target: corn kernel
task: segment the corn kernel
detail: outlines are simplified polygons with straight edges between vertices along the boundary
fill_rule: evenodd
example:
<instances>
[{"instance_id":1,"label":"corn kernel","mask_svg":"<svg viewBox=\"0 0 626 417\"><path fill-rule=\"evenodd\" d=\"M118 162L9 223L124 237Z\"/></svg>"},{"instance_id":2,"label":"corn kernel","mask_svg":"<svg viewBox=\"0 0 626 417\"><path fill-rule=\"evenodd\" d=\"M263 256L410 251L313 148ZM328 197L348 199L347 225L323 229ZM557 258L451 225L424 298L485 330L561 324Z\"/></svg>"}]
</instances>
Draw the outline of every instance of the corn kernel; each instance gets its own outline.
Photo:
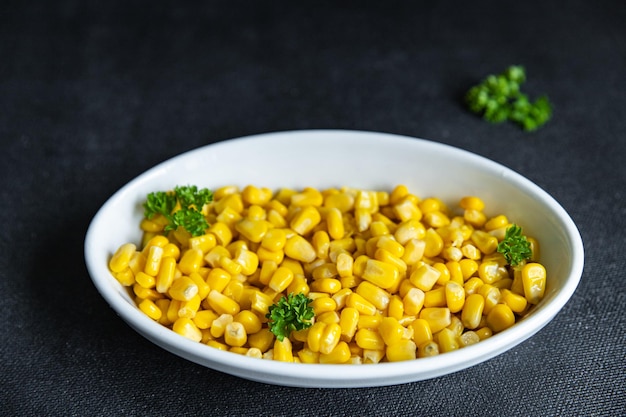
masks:
<instances>
[{"instance_id":1,"label":"corn kernel","mask_svg":"<svg viewBox=\"0 0 626 417\"><path fill-rule=\"evenodd\" d=\"M224 336L224 342L230 346L237 347L242 347L247 341L247 333L242 323L237 322L233 321L233 322L227 324L225 329Z\"/></svg>"},{"instance_id":2,"label":"corn kernel","mask_svg":"<svg viewBox=\"0 0 626 417\"><path fill-rule=\"evenodd\" d=\"M274 342L273 355L273 359L278 361L285 362L293 362L294 360L292 349L292 345L289 338L284 338L282 341L277 339Z\"/></svg>"},{"instance_id":3,"label":"corn kernel","mask_svg":"<svg viewBox=\"0 0 626 417\"><path fill-rule=\"evenodd\" d=\"M228 314L235 315L240 311L240 307L238 303L232 299L221 293L215 290L211 290L207 298L209 304L213 310L220 314Z\"/></svg>"},{"instance_id":4,"label":"corn kernel","mask_svg":"<svg viewBox=\"0 0 626 417\"><path fill-rule=\"evenodd\" d=\"M456 313L462 310L465 302L465 292L463 286L453 281L449 281L445 286L445 294L446 304L449 309L452 313Z\"/></svg>"},{"instance_id":5,"label":"corn kernel","mask_svg":"<svg viewBox=\"0 0 626 417\"><path fill-rule=\"evenodd\" d=\"M437 333L444 328L451 324L451 316L449 308L437 307L432 307L430 308L423 308L419 314L419 318L427 321L431 330L433 334Z\"/></svg>"},{"instance_id":6,"label":"corn kernel","mask_svg":"<svg viewBox=\"0 0 626 417\"><path fill-rule=\"evenodd\" d=\"M109 262L109 268L114 272L121 272L127 268L128 268L130 261L135 253L137 249L135 245L131 243L127 243L120 246L111 258Z\"/></svg>"},{"instance_id":7,"label":"corn kernel","mask_svg":"<svg viewBox=\"0 0 626 417\"><path fill-rule=\"evenodd\" d=\"M429 325L427 321L423 319L416 319L409 325L412 330L412 339L418 346L433 339L433 336Z\"/></svg>"},{"instance_id":8,"label":"corn kernel","mask_svg":"<svg viewBox=\"0 0 626 417\"><path fill-rule=\"evenodd\" d=\"M294 273L288 268L281 266L276 269L272 275L268 284L268 286L278 293L283 292L292 282L294 277Z\"/></svg>"},{"instance_id":9,"label":"corn kernel","mask_svg":"<svg viewBox=\"0 0 626 417\"><path fill-rule=\"evenodd\" d=\"M180 307L178 312L178 316L193 319L197 313L200 307L202 301L198 295L197 295L189 300L181 302Z\"/></svg>"},{"instance_id":10,"label":"corn kernel","mask_svg":"<svg viewBox=\"0 0 626 417\"><path fill-rule=\"evenodd\" d=\"M443 240L439 234L432 228L428 228L426 232L424 239L426 245L424 249L424 256L431 258L438 256L441 252L443 248Z\"/></svg>"},{"instance_id":11,"label":"corn kernel","mask_svg":"<svg viewBox=\"0 0 626 417\"><path fill-rule=\"evenodd\" d=\"M319 363L324 364L341 364L346 363L350 360L351 354L350 349L347 343L341 340L331 351L327 353L321 352L319 355Z\"/></svg>"},{"instance_id":12,"label":"corn kernel","mask_svg":"<svg viewBox=\"0 0 626 417\"><path fill-rule=\"evenodd\" d=\"M475 274L478 269L478 264L475 260L471 259L461 259L459 262L463 276L464 281L466 281Z\"/></svg>"},{"instance_id":13,"label":"corn kernel","mask_svg":"<svg viewBox=\"0 0 626 417\"><path fill-rule=\"evenodd\" d=\"M492 331L496 333L504 330L512 326L515 322L515 316L513 312L508 305L504 304L496 304L487 315L487 325Z\"/></svg>"},{"instance_id":14,"label":"corn kernel","mask_svg":"<svg viewBox=\"0 0 626 417\"><path fill-rule=\"evenodd\" d=\"M356 343L360 348L370 350L377 350L381 351L385 349L385 343L381 335L377 331L364 328L357 330L355 335L355 339Z\"/></svg>"},{"instance_id":15,"label":"corn kernel","mask_svg":"<svg viewBox=\"0 0 626 417\"><path fill-rule=\"evenodd\" d=\"M439 354L439 345L435 342L430 340L418 345L418 357L421 358L430 357L435 356Z\"/></svg>"},{"instance_id":16,"label":"corn kernel","mask_svg":"<svg viewBox=\"0 0 626 417\"><path fill-rule=\"evenodd\" d=\"M438 344L441 352L445 353L459 349L460 347L457 336L453 331L447 328L443 328L438 334Z\"/></svg>"},{"instance_id":17,"label":"corn kernel","mask_svg":"<svg viewBox=\"0 0 626 417\"><path fill-rule=\"evenodd\" d=\"M303 262L312 262L316 257L316 252L312 245L306 239L299 235L295 235L288 238L285 245L284 249L285 255L295 260Z\"/></svg>"},{"instance_id":18,"label":"corn kernel","mask_svg":"<svg viewBox=\"0 0 626 417\"><path fill-rule=\"evenodd\" d=\"M425 292L431 290L439 278L441 274L439 270L432 266L425 264L423 264L412 272L409 278L410 282L416 287Z\"/></svg>"},{"instance_id":19,"label":"corn kernel","mask_svg":"<svg viewBox=\"0 0 626 417\"><path fill-rule=\"evenodd\" d=\"M194 324L201 330L210 329L213 322L218 316L214 311L210 310L200 310L194 315L193 320Z\"/></svg>"},{"instance_id":20,"label":"corn kernel","mask_svg":"<svg viewBox=\"0 0 626 417\"><path fill-rule=\"evenodd\" d=\"M149 317L157 322L161 317L162 313L161 309L155 304L155 302L149 299L143 299L139 304L139 309Z\"/></svg>"},{"instance_id":21,"label":"corn kernel","mask_svg":"<svg viewBox=\"0 0 626 417\"><path fill-rule=\"evenodd\" d=\"M330 294L334 294L338 292L342 287L341 283L338 279L328 278L324 278L313 281L310 285L312 291L329 293Z\"/></svg>"},{"instance_id":22,"label":"corn kernel","mask_svg":"<svg viewBox=\"0 0 626 417\"><path fill-rule=\"evenodd\" d=\"M226 270L217 267L212 269L211 270L206 278L206 282L212 290L222 292L231 280L231 276Z\"/></svg>"},{"instance_id":23,"label":"corn kernel","mask_svg":"<svg viewBox=\"0 0 626 417\"><path fill-rule=\"evenodd\" d=\"M333 311L337 310L337 305L334 299L326 295L321 297L313 299L310 305L313 309L316 316L324 312Z\"/></svg>"},{"instance_id":24,"label":"corn kernel","mask_svg":"<svg viewBox=\"0 0 626 417\"><path fill-rule=\"evenodd\" d=\"M544 295L546 283L546 271L542 264L536 263L527 263L522 269L521 273L524 295L530 304L537 304Z\"/></svg>"},{"instance_id":25,"label":"corn kernel","mask_svg":"<svg viewBox=\"0 0 626 417\"><path fill-rule=\"evenodd\" d=\"M522 313L526 308L528 304L527 299L523 296L515 293L507 289L501 289L501 301L505 304L509 306L513 312L518 313Z\"/></svg>"},{"instance_id":26,"label":"corn kernel","mask_svg":"<svg viewBox=\"0 0 626 417\"><path fill-rule=\"evenodd\" d=\"M202 338L202 333L194 323L191 319L183 317L179 318L173 323L172 330L176 333L187 338L192 340L196 342L200 342Z\"/></svg>"},{"instance_id":27,"label":"corn kernel","mask_svg":"<svg viewBox=\"0 0 626 417\"><path fill-rule=\"evenodd\" d=\"M417 347L414 341L410 340L402 340L397 343L386 347L386 357L389 362L394 362L401 361L412 360L416 359L417 355Z\"/></svg>"}]
</instances>

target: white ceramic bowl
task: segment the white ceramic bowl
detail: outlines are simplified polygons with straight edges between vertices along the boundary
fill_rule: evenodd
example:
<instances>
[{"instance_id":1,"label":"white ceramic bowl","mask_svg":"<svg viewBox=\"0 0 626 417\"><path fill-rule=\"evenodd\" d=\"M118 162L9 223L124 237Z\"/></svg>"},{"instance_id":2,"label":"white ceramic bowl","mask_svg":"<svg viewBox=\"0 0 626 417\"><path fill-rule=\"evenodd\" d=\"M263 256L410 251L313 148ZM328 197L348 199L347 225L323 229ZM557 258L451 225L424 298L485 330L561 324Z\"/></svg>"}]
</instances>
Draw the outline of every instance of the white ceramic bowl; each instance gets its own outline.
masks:
<instances>
[{"instance_id":1,"label":"white ceramic bowl","mask_svg":"<svg viewBox=\"0 0 626 417\"><path fill-rule=\"evenodd\" d=\"M95 216L87 232L85 244L86 263L95 286L111 307L136 331L167 351L207 367L254 381L289 386L312 387L357 387L390 385L433 378L476 365L512 348L532 336L552 320L573 294L582 274L584 254L580 234L566 211L549 195L530 181L502 165L463 150L425 140L382 133L329 130L313 130L264 134L221 142L188 152L158 165L130 182L111 197ZM285 363L251 358L219 350L191 341L156 323L139 311L125 289L109 274L107 260L122 243L140 241L138 224L142 216L142 204L148 193L188 184L214 189L220 186L234 184L242 186L251 184L273 188L314 186L320 188L347 186L366 189L389 190L397 184L404 184L419 197L438 196L454 207L464 195L478 195L485 201L487 215L504 213L528 234L537 238L541 246L541 260L549 274L545 296L533 312L510 328L478 344L434 357L405 362L362 365L314 365Z\"/></svg>"}]
</instances>

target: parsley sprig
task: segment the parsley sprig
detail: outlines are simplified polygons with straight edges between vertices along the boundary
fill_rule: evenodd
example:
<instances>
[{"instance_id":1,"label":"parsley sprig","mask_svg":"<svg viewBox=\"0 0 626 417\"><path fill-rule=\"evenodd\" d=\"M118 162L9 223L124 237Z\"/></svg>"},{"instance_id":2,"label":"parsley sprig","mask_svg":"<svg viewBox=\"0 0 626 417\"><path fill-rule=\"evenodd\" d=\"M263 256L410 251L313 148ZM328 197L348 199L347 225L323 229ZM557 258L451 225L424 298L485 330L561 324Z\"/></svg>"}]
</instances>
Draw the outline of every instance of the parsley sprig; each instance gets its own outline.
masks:
<instances>
[{"instance_id":1,"label":"parsley sprig","mask_svg":"<svg viewBox=\"0 0 626 417\"><path fill-rule=\"evenodd\" d=\"M199 189L195 186L176 186L173 191L159 191L148 194L146 202L144 204L144 214L146 218L151 219L157 214L161 214L169 221L163 231L168 232L181 227L188 231L192 236L197 236L202 235L209 226L207 221L201 211L204 206L213 200L213 195L211 191L205 188Z\"/></svg>"},{"instance_id":2,"label":"parsley sprig","mask_svg":"<svg viewBox=\"0 0 626 417\"><path fill-rule=\"evenodd\" d=\"M504 239L497 245L497 252L501 253L505 258L508 264L514 267L524 263L532 257L532 251L529 243L526 237L522 233L522 228L514 224L513 223L506 231Z\"/></svg>"},{"instance_id":3,"label":"parsley sprig","mask_svg":"<svg viewBox=\"0 0 626 417\"><path fill-rule=\"evenodd\" d=\"M508 120L518 124L526 131L533 131L544 125L552 116L552 106L547 96L541 96L533 102L521 90L521 86L526 80L525 68L521 66L510 66L501 74L487 76L482 82L468 90L465 97L468 108L474 113L482 116L484 120L493 123L500 123Z\"/></svg>"},{"instance_id":4,"label":"parsley sprig","mask_svg":"<svg viewBox=\"0 0 626 417\"><path fill-rule=\"evenodd\" d=\"M276 337L280 341L289 336L292 331L302 330L308 328L312 325L312 319L314 315L313 308L309 305L312 301L305 294L301 293L296 295L289 293L286 297L284 296L276 303L269 307L269 312L266 316L268 320L269 329Z\"/></svg>"}]
</instances>

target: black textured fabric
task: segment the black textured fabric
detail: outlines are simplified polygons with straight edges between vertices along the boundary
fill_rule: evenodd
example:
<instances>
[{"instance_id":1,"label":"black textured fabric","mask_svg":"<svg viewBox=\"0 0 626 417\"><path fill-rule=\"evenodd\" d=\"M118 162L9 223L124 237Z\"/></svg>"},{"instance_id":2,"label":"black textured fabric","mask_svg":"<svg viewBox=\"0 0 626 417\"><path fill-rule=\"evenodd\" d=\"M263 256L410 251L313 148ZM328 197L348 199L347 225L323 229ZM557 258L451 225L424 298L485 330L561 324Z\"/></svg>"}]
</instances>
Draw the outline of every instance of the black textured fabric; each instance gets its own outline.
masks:
<instances>
[{"instance_id":1,"label":"black textured fabric","mask_svg":"<svg viewBox=\"0 0 626 417\"><path fill-rule=\"evenodd\" d=\"M62 0L54 2L3 1L0 7L0 173L2 238L0 242L0 413L9 416L410 416L621 416L626 406L625 272L626 173L626 4L622 1L427 2L415 1L355 2L291 2L249 1L163 2ZM579 227L586 247L585 271L576 293L555 320L531 339L496 358L466 370L432 380L391 387L329 390L286 388L250 382L207 369L167 353L136 334L103 301L87 276L82 249L87 225L102 203L121 186L156 163L201 145L255 133L312 128L336 128L381 131L425 138L463 148L505 164L540 185L564 206ZM524 64L529 80L525 87L531 96L547 93L555 106L554 119L542 129L529 135L513 125L490 125L464 110L461 94L486 74L502 71L510 64Z\"/></svg>"}]
</instances>

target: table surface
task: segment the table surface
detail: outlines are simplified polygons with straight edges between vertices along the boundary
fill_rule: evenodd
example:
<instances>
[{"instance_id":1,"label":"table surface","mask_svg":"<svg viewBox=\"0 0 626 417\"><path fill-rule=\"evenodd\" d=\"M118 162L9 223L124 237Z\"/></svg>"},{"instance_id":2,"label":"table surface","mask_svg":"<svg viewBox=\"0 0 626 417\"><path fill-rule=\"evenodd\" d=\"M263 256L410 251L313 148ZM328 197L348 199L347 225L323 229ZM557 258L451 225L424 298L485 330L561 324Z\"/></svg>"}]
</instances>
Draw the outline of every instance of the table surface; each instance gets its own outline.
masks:
<instances>
[{"instance_id":1,"label":"table surface","mask_svg":"<svg viewBox=\"0 0 626 417\"><path fill-rule=\"evenodd\" d=\"M3 238L0 242L0 328L5 340L0 346L0 412L6 415L89 416L119 415L320 416L444 415L448 416L621 415L626 407L625 271L626 180L626 4L622 1L427 2L415 1L363 2L107 2L62 0L57 2L7 1L0 8L0 168ZM178 154L211 143L251 134L313 128L351 129L395 133L428 139L462 148L502 163L532 180L560 202L578 226L586 248L585 271L575 294L555 319L535 336L502 355L463 371L426 381L387 387L350 389L304 389L264 385L206 369L156 347L130 329L99 296L85 269L82 244L90 219L112 193L151 166ZM554 105L554 118L540 130L528 134L512 124L492 125L469 113L462 103L464 91L490 73L498 73L511 64L524 64L529 78L524 88L532 98L546 93Z\"/></svg>"}]
</instances>

